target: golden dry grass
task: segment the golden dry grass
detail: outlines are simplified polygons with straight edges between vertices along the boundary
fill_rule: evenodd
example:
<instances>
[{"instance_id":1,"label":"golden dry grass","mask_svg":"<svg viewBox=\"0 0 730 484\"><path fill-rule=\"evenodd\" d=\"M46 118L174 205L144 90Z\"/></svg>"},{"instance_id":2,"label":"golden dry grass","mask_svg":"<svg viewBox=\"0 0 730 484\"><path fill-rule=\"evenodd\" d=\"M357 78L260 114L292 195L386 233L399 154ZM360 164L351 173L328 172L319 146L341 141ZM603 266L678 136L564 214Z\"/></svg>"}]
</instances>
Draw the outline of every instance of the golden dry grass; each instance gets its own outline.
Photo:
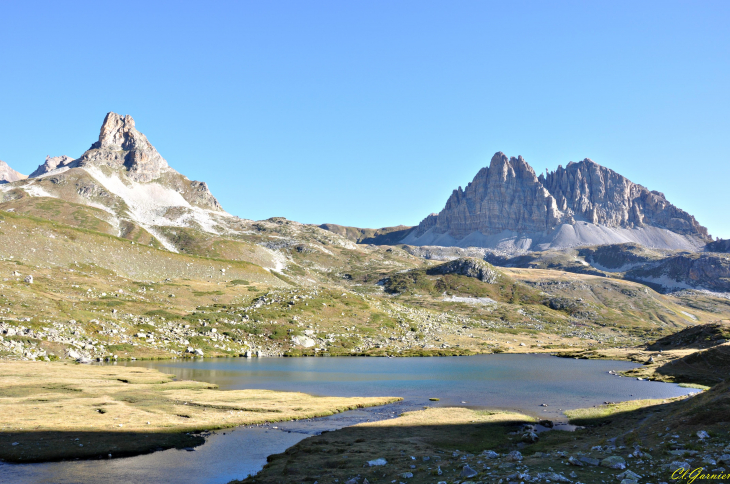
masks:
<instances>
[{"instance_id":1,"label":"golden dry grass","mask_svg":"<svg viewBox=\"0 0 730 484\"><path fill-rule=\"evenodd\" d=\"M412 472L413 476L408 482L430 483L458 477L465 462L459 458L466 452L475 454L487 449L507 452L515 443L510 434L524 424L535 422L532 417L513 412L499 411L483 411L461 408L439 407L405 413L397 418L364 423L305 439L282 454L269 456L267 464L261 472L240 482L263 484L271 484L319 481L323 482L346 481L357 475L373 483L403 482L402 472ZM382 467L369 467L366 462L384 457L388 464ZM444 470L444 476L440 477L435 472L437 465ZM423 460L423 456L431 456L428 461ZM451 455L457 448L462 452Z\"/></svg>"},{"instance_id":2,"label":"golden dry grass","mask_svg":"<svg viewBox=\"0 0 730 484\"><path fill-rule=\"evenodd\" d=\"M174 376L149 369L108 366L85 366L68 363L53 363L1 361L0 366L0 412L3 416L1 430L74 430L173 431L203 430L248 424L323 416L351 409L384 404L400 400L392 397L345 398L341 397L315 397L303 393L260 390L243 390L219 391L215 385L193 381L173 381Z\"/></svg>"},{"instance_id":3,"label":"golden dry grass","mask_svg":"<svg viewBox=\"0 0 730 484\"><path fill-rule=\"evenodd\" d=\"M17 461L15 454L23 450L20 446L11 446L10 440L32 442L35 437L51 432L55 435L84 432L89 433L125 436L130 434L181 433L269 422L325 416L352 409L385 404L400 400L394 397L347 398L339 397L315 397L303 393L260 390L243 390L221 391L215 385L192 381L175 381L173 376L149 369L111 366L92 366L63 363L0 361L0 458ZM24 453L24 460L47 460L58 458L59 450L51 448L38 455ZM78 449L76 453L87 456L90 448ZM65 449L62 458L74 457Z\"/></svg>"}]
</instances>

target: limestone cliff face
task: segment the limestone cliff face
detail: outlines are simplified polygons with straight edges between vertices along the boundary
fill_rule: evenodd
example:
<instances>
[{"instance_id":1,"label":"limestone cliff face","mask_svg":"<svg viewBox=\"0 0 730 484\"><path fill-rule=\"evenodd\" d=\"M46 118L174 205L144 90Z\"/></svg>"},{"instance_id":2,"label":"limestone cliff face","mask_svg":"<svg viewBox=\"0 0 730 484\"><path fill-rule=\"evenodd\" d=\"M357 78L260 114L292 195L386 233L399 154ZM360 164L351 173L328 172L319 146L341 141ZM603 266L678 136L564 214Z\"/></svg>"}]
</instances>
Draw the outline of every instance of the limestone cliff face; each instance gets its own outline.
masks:
<instances>
[{"instance_id":1,"label":"limestone cliff face","mask_svg":"<svg viewBox=\"0 0 730 484\"><path fill-rule=\"evenodd\" d=\"M578 163L570 162L565 169L560 165L556 171L540 177L540 181L556 199L558 208L570 217L610 227L634 228L648 226L660 227L679 233L707 238L707 229L699 224L694 217L668 202L662 193L648 189L632 182L619 174L588 159Z\"/></svg>"},{"instance_id":2,"label":"limestone cliff face","mask_svg":"<svg viewBox=\"0 0 730 484\"><path fill-rule=\"evenodd\" d=\"M27 176L20 173L11 168L6 162L0 160L0 184L10 183L27 178Z\"/></svg>"},{"instance_id":3,"label":"limestone cliff face","mask_svg":"<svg viewBox=\"0 0 730 484\"><path fill-rule=\"evenodd\" d=\"M640 228L648 226L667 229L676 233L708 239L708 232L692 216L668 202L660 192L651 191L588 159L559 168L554 172L537 177L533 169L522 157L510 158L498 151L493 157L488 168L481 169L466 189L455 190L440 213L428 216L417 227L415 234L418 238L430 229L437 234L449 234L458 240L476 231L489 236L506 230L521 233L544 233L564 224L573 225L581 221L612 228Z\"/></svg>"},{"instance_id":4,"label":"limestone cliff face","mask_svg":"<svg viewBox=\"0 0 730 484\"><path fill-rule=\"evenodd\" d=\"M521 156L517 158L509 158L499 151L493 156L489 167L482 168L473 180L464 190L460 187L453 192L442 212L427 217L417 228L417 236L433 227L438 233L449 233L456 238L462 238L471 233L479 231L485 234L494 234L506 230L512 230L520 232L541 232L553 227L561 221L563 215L558 209L555 200L540 182L533 169Z\"/></svg>"}]
</instances>

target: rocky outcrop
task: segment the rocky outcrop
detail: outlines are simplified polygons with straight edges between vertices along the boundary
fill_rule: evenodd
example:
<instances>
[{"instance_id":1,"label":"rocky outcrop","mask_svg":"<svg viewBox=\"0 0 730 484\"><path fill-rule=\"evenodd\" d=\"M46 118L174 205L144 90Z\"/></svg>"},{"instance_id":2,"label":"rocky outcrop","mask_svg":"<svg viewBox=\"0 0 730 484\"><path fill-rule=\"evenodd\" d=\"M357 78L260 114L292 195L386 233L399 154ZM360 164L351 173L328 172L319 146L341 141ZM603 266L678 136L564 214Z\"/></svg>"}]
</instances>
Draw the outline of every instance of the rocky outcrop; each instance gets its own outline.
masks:
<instances>
[{"instance_id":1,"label":"rocky outcrop","mask_svg":"<svg viewBox=\"0 0 730 484\"><path fill-rule=\"evenodd\" d=\"M522 157L510 158L498 151L493 157L489 166L481 169L465 189L459 188L453 192L442 211L428 216L402 242L417 245L459 245L462 239L471 245L485 247L497 246L507 237L517 239L523 250L539 244L539 249L634 241L647 246L682 249L695 248L709 238L707 230L690 215L668 202L662 193L649 190L588 159L559 168L554 172L538 176ZM427 232L428 237L418 241Z\"/></svg>"},{"instance_id":2,"label":"rocky outcrop","mask_svg":"<svg viewBox=\"0 0 730 484\"><path fill-rule=\"evenodd\" d=\"M450 274L461 275L478 279L483 282L491 284L497 283L501 277L501 273L490 264L482 260L475 258L461 258L427 269L427 275L441 275Z\"/></svg>"},{"instance_id":3,"label":"rocky outcrop","mask_svg":"<svg viewBox=\"0 0 730 484\"><path fill-rule=\"evenodd\" d=\"M730 239L718 239L712 242L711 242L706 245L705 250L711 252L730 252Z\"/></svg>"},{"instance_id":4,"label":"rocky outcrop","mask_svg":"<svg viewBox=\"0 0 730 484\"><path fill-rule=\"evenodd\" d=\"M0 160L0 184L9 183L25 179L28 177L20 173L11 168L6 162Z\"/></svg>"},{"instance_id":5,"label":"rocky outcrop","mask_svg":"<svg viewBox=\"0 0 730 484\"><path fill-rule=\"evenodd\" d=\"M33 178L38 177L57 169L66 167L70 168L75 160L68 156L63 155L54 157L47 156L45 162L39 166L36 170L29 175L29 178Z\"/></svg>"},{"instance_id":6,"label":"rocky outcrop","mask_svg":"<svg viewBox=\"0 0 730 484\"><path fill-rule=\"evenodd\" d=\"M379 229L373 229L344 226L333 224L321 224L318 227L337 234L354 242L362 244L385 245L391 245L396 244L408 234L414 227L408 226L401 225L393 227L387 227Z\"/></svg>"},{"instance_id":7,"label":"rocky outcrop","mask_svg":"<svg viewBox=\"0 0 730 484\"><path fill-rule=\"evenodd\" d=\"M584 258L586 262L597 268L608 271L624 271L630 269L635 266L661 259L663 255L654 251L651 251L635 243L628 243L624 244L611 244L600 246L586 247L578 250L578 255Z\"/></svg>"},{"instance_id":8,"label":"rocky outcrop","mask_svg":"<svg viewBox=\"0 0 730 484\"><path fill-rule=\"evenodd\" d=\"M625 278L656 286L659 289L669 291L690 288L706 289L719 292L730 292L730 257L725 254L702 253L682 254L672 257L668 257L653 263L649 263L627 271Z\"/></svg>"}]
</instances>

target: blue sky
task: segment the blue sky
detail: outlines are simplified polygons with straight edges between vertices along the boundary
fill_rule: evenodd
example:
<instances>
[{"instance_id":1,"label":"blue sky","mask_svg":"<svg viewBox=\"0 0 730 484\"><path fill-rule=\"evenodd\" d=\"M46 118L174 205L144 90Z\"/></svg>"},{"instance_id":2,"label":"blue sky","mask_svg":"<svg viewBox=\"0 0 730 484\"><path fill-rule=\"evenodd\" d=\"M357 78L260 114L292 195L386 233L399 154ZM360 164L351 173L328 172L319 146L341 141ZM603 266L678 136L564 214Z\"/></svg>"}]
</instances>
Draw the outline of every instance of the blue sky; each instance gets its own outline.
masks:
<instances>
[{"instance_id":1,"label":"blue sky","mask_svg":"<svg viewBox=\"0 0 730 484\"><path fill-rule=\"evenodd\" d=\"M27 175L49 155L79 156L95 139L107 111L133 115L139 128L174 168L191 178L206 181L227 211L245 218L280 216L307 223L332 223L368 227L418 223L427 214L441 210L453 188L466 185L496 151L523 156L539 172L588 157L649 188L664 192L669 200L695 216L713 235L730 238L730 115L730 2L616 1L609 2L367 1L271 1L252 2L0 2L0 158Z\"/></svg>"}]
</instances>

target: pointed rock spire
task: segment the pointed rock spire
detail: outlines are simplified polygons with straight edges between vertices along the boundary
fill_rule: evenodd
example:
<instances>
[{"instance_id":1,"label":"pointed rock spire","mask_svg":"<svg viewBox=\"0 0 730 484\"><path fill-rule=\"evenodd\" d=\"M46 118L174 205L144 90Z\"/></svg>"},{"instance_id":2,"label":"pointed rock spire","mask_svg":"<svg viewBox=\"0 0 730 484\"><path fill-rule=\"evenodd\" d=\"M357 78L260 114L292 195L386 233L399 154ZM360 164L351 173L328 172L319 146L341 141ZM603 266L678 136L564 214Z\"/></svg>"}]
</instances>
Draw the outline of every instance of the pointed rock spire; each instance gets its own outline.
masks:
<instances>
[{"instance_id":1,"label":"pointed rock spire","mask_svg":"<svg viewBox=\"0 0 730 484\"><path fill-rule=\"evenodd\" d=\"M168 163L149 142L144 134L140 133L135 127L134 119L129 115L122 116L116 113L110 112L106 116L101 127L98 141L92 144L91 148L80 157L78 161L79 166L107 166L113 168L125 168L128 176L138 182L148 182L156 179L170 170Z\"/></svg>"}]
</instances>

